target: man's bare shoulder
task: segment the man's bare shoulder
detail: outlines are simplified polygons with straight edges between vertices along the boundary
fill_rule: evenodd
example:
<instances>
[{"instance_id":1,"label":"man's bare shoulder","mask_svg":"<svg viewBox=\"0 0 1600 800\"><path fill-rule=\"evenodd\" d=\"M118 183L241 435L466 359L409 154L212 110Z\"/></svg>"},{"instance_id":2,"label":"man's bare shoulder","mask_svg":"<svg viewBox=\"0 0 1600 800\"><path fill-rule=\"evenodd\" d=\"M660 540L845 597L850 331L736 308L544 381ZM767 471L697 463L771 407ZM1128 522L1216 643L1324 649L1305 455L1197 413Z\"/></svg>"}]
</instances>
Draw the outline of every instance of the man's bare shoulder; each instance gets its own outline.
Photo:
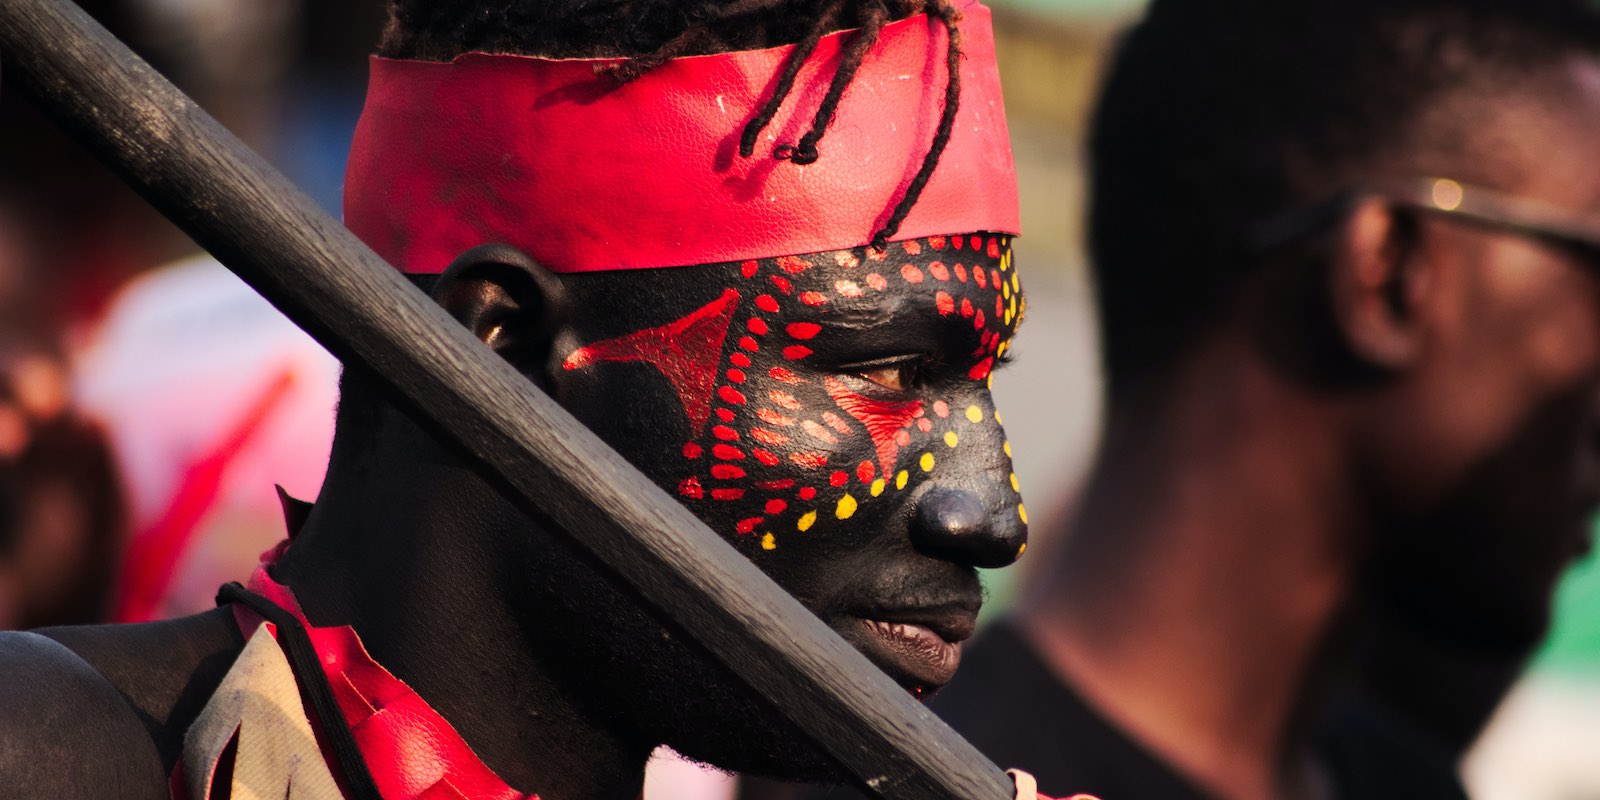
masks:
<instances>
[{"instance_id":1,"label":"man's bare shoulder","mask_svg":"<svg viewBox=\"0 0 1600 800\"><path fill-rule=\"evenodd\" d=\"M0 632L0 719L0 798L46 797L65 798L164 798L167 794L166 776L148 728L122 694L89 664L65 646L45 636L31 633Z\"/></svg>"}]
</instances>

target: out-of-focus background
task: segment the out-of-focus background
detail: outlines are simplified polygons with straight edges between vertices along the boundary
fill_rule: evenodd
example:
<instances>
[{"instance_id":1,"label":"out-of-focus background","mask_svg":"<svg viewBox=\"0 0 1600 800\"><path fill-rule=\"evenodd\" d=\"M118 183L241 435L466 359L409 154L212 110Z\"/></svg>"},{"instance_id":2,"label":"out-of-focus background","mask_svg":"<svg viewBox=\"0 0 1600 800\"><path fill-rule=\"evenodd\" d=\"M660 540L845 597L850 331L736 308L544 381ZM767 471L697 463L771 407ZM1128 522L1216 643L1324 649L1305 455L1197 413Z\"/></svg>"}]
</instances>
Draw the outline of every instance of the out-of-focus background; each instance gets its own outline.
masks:
<instances>
[{"instance_id":1,"label":"out-of-focus background","mask_svg":"<svg viewBox=\"0 0 1600 800\"><path fill-rule=\"evenodd\" d=\"M308 500L316 495L331 433L337 363L160 218L48 124L10 85L0 95L0 374L8 377L0 389L0 628L170 616L206 609L219 582L243 577L283 531L275 485ZM1031 310L1012 365L995 383L1034 520L1033 561L1049 548L1092 456L1100 405L1091 300L1081 248L1082 138L1099 66L1117 31L1143 4L1130 0L991 0L1022 195L1024 235L1017 245ZM382 21L383 3L294 0L88 0L83 4L330 210L337 212L346 150L362 102L366 59ZM1562 585L1555 631L1468 760L1464 771L1475 796L1489 800L1570 800L1600 796L1600 567L1591 556ZM1005 609L1030 571L1023 567L988 575L992 596L985 619Z\"/></svg>"}]
</instances>

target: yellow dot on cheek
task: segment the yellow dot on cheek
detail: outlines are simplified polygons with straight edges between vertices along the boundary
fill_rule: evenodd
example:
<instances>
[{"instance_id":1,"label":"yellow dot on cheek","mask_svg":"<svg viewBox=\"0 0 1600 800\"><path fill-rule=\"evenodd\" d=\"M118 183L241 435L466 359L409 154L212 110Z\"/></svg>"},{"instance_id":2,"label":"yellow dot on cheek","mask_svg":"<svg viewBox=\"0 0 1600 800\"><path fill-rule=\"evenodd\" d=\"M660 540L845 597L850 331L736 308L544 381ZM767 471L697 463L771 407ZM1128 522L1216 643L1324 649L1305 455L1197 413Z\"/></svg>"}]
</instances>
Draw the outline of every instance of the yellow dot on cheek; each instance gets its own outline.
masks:
<instances>
[{"instance_id":1,"label":"yellow dot on cheek","mask_svg":"<svg viewBox=\"0 0 1600 800\"><path fill-rule=\"evenodd\" d=\"M925 472L931 471L935 465L935 460L932 453L924 453L921 457L919 464L920 468Z\"/></svg>"},{"instance_id":2,"label":"yellow dot on cheek","mask_svg":"<svg viewBox=\"0 0 1600 800\"><path fill-rule=\"evenodd\" d=\"M885 490L886 484L884 479L880 478L873 481L870 488L871 495L875 497L879 496Z\"/></svg>"},{"instance_id":3,"label":"yellow dot on cheek","mask_svg":"<svg viewBox=\"0 0 1600 800\"><path fill-rule=\"evenodd\" d=\"M1024 524L1028 523L1027 513L1023 504L1019 503L1017 510L1019 518Z\"/></svg>"},{"instance_id":4,"label":"yellow dot on cheek","mask_svg":"<svg viewBox=\"0 0 1600 800\"><path fill-rule=\"evenodd\" d=\"M815 522L817 517L817 512L813 510L806 513L799 518L797 522L797 526L798 530L803 532L809 530Z\"/></svg>"},{"instance_id":5,"label":"yellow dot on cheek","mask_svg":"<svg viewBox=\"0 0 1600 800\"><path fill-rule=\"evenodd\" d=\"M982 410L976 405L971 405L966 411L966 416L969 421L975 424L981 422L983 418Z\"/></svg>"},{"instance_id":6,"label":"yellow dot on cheek","mask_svg":"<svg viewBox=\"0 0 1600 800\"><path fill-rule=\"evenodd\" d=\"M842 520L850 518L855 512L858 506L857 502L851 495L847 494L839 500L836 510L836 516Z\"/></svg>"},{"instance_id":7,"label":"yellow dot on cheek","mask_svg":"<svg viewBox=\"0 0 1600 800\"><path fill-rule=\"evenodd\" d=\"M947 445L952 448L956 447L958 444L958 437L956 433L952 431L949 431L944 434L944 440Z\"/></svg>"},{"instance_id":8,"label":"yellow dot on cheek","mask_svg":"<svg viewBox=\"0 0 1600 800\"><path fill-rule=\"evenodd\" d=\"M908 482L909 476L908 471L901 470L896 476L895 483L897 490L905 488Z\"/></svg>"},{"instance_id":9,"label":"yellow dot on cheek","mask_svg":"<svg viewBox=\"0 0 1600 800\"><path fill-rule=\"evenodd\" d=\"M1014 491L1020 493L1019 482L1014 472L1009 477L1010 484Z\"/></svg>"},{"instance_id":10,"label":"yellow dot on cheek","mask_svg":"<svg viewBox=\"0 0 1600 800\"><path fill-rule=\"evenodd\" d=\"M761 545L764 550L772 550L776 549L776 544L774 535L769 532L764 534L761 541Z\"/></svg>"},{"instance_id":11,"label":"yellow dot on cheek","mask_svg":"<svg viewBox=\"0 0 1600 800\"><path fill-rule=\"evenodd\" d=\"M994 413L994 418L997 424L1003 424L1001 413L997 409Z\"/></svg>"},{"instance_id":12,"label":"yellow dot on cheek","mask_svg":"<svg viewBox=\"0 0 1600 800\"><path fill-rule=\"evenodd\" d=\"M1008 457L1012 457L1011 447L1008 440L1003 445L1004 454Z\"/></svg>"},{"instance_id":13,"label":"yellow dot on cheek","mask_svg":"<svg viewBox=\"0 0 1600 800\"><path fill-rule=\"evenodd\" d=\"M1020 545L1020 546L1017 552L1016 557L1021 557L1025 551L1027 547L1027 543L1025 542Z\"/></svg>"}]
</instances>

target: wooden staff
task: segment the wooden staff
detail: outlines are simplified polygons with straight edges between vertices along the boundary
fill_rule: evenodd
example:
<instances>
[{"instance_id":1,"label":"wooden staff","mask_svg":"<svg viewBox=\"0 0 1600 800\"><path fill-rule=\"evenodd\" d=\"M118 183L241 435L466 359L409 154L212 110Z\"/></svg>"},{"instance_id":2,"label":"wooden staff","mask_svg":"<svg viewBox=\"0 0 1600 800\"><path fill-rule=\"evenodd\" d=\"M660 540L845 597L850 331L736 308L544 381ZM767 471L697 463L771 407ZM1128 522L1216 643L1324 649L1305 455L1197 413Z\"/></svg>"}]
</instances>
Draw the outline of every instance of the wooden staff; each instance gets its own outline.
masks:
<instances>
[{"instance_id":1,"label":"wooden staff","mask_svg":"<svg viewBox=\"0 0 1600 800\"><path fill-rule=\"evenodd\" d=\"M0 0L0 55L13 78L51 115L187 233L344 362L364 365L412 413L472 455L536 516L564 531L775 706L871 790L888 799L1007 800L1014 795L1007 777L725 542L492 352L296 188L72 3L65 0Z\"/></svg>"}]
</instances>

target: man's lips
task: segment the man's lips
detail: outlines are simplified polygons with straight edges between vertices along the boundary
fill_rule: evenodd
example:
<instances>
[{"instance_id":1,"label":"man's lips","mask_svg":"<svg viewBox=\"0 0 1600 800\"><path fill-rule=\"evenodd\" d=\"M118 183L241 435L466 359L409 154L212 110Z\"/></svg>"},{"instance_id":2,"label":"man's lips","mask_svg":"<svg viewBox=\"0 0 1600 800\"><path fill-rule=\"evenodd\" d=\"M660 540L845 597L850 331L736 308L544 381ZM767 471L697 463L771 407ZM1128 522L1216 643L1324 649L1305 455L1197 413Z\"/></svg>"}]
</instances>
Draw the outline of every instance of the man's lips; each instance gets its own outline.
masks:
<instances>
[{"instance_id":1,"label":"man's lips","mask_svg":"<svg viewBox=\"0 0 1600 800\"><path fill-rule=\"evenodd\" d=\"M840 620L839 633L904 686L920 694L941 687L953 678L960 661L961 643L972 635L976 622L976 610L945 607L930 609L881 609L862 612Z\"/></svg>"}]
</instances>

